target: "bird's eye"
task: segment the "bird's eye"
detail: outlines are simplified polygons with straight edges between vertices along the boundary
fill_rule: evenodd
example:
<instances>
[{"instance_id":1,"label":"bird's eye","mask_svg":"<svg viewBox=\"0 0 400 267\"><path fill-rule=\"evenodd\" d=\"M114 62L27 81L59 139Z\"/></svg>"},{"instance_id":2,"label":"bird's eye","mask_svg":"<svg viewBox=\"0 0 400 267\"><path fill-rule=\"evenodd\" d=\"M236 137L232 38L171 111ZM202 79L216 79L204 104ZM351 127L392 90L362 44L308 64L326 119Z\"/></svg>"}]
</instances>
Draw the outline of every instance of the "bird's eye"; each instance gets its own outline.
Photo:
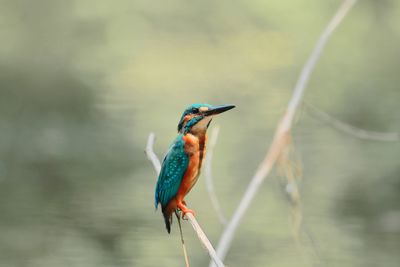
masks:
<instances>
[{"instance_id":1,"label":"bird's eye","mask_svg":"<svg viewBox=\"0 0 400 267\"><path fill-rule=\"evenodd\" d=\"M199 109L197 108L193 108L192 111L192 113L196 114L199 113Z\"/></svg>"}]
</instances>

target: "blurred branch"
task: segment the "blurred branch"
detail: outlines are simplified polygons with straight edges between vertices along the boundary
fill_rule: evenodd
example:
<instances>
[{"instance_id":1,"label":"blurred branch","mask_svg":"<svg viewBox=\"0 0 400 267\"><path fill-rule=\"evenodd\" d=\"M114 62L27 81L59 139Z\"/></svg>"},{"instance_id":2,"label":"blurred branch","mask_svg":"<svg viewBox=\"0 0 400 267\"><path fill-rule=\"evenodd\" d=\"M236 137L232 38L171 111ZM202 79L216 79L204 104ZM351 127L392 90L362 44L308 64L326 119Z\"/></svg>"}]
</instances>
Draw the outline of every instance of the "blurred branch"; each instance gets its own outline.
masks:
<instances>
[{"instance_id":1,"label":"blurred branch","mask_svg":"<svg viewBox=\"0 0 400 267\"><path fill-rule=\"evenodd\" d=\"M236 230L245 213L249 207L261 184L270 172L283 148L290 142L290 131L295 113L302 99L307 83L319 57L326 43L330 36L357 0L344 0L338 10L322 33L315 46L309 58L304 66L294 89L293 94L286 111L283 117L279 123L269 150L258 168L249 185L238 207L234 213L232 218L225 229L219 241L217 248L217 255L223 260L228 252ZM211 262L209 266L215 266Z\"/></svg>"},{"instance_id":2,"label":"blurred branch","mask_svg":"<svg viewBox=\"0 0 400 267\"><path fill-rule=\"evenodd\" d=\"M361 139L390 142L396 142L400 141L399 133L393 132L381 132L369 131L362 129L358 128L343 122L333 117L327 113L321 110L310 104L304 102L305 106L309 109L316 118L328 123L338 130L353 136Z\"/></svg>"},{"instance_id":3,"label":"blurred branch","mask_svg":"<svg viewBox=\"0 0 400 267\"><path fill-rule=\"evenodd\" d=\"M298 184L298 180L301 180L303 174L300 165L300 161L295 159L294 154L295 156L294 144L290 135L288 139L288 144L282 150L277 160L277 171L286 179L285 184L285 191L290 201L290 205L292 214L292 231L293 237L297 245L299 246L301 245L300 238L300 233L303 217L301 201L301 196Z\"/></svg>"},{"instance_id":4,"label":"blurred branch","mask_svg":"<svg viewBox=\"0 0 400 267\"><path fill-rule=\"evenodd\" d=\"M223 267L224 265L220 258L218 256L212 245L204 232L193 215L188 212L185 216L188 220L192 226L198 237L203 246L207 251L214 264L219 267ZM161 168L160 162L153 149L155 137L154 133L150 133L148 139L146 147L145 152L148 158L152 163L154 168L159 175ZM183 253L186 253L185 249Z\"/></svg>"},{"instance_id":5,"label":"blurred branch","mask_svg":"<svg viewBox=\"0 0 400 267\"><path fill-rule=\"evenodd\" d=\"M302 209L301 194L299 183L303 178L303 173L301 160L296 151L292 137L289 144L283 150L277 161L277 174L285 180L280 184L286 197L290 204L292 221L292 234L295 242L304 259L307 260L306 255L301 238L301 229L308 238L315 255L318 261L317 265L321 265L322 259L315 241L311 233L306 226L304 221L304 217Z\"/></svg>"},{"instance_id":6,"label":"blurred branch","mask_svg":"<svg viewBox=\"0 0 400 267\"><path fill-rule=\"evenodd\" d=\"M161 169L161 164L156 154L154 153L153 148L155 140L155 135L154 133L150 133L148 139L145 151L145 155L146 154L148 159L150 160L153 165L154 169L156 170L157 174L159 174Z\"/></svg>"},{"instance_id":7,"label":"blurred branch","mask_svg":"<svg viewBox=\"0 0 400 267\"><path fill-rule=\"evenodd\" d=\"M210 137L210 139L205 160L205 177L206 187L212 203L220 222L222 225L226 225L227 221L222 211L216 194L215 194L213 182L212 168L211 167L212 163L213 151L217 141L219 133L219 129L220 129L218 125L217 125L213 127Z\"/></svg>"}]
</instances>

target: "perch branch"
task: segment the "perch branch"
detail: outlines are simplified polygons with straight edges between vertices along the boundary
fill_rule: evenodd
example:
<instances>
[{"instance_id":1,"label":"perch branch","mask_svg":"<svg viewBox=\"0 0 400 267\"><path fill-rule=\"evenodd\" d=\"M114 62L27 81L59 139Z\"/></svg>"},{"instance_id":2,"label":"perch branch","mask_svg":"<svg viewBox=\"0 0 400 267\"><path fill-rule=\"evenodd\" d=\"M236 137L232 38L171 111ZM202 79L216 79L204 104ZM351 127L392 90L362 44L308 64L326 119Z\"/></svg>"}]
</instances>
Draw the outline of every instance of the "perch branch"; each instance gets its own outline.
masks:
<instances>
[{"instance_id":1,"label":"perch branch","mask_svg":"<svg viewBox=\"0 0 400 267\"><path fill-rule=\"evenodd\" d=\"M283 148L286 146L289 141L291 127L295 113L302 99L308 81L318 59L330 36L357 0L344 0L338 10L322 33L315 46L309 58L304 66L294 89L293 94L286 111L279 123L269 150L258 168L249 185L238 207L235 211L232 218L224 230L217 247L217 255L223 260L226 256L231 244L236 230L245 213L249 207L261 184L270 172ZM211 261L210 266L215 266Z\"/></svg>"},{"instance_id":2,"label":"perch branch","mask_svg":"<svg viewBox=\"0 0 400 267\"><path fill-rule=\"evenodd\" d=\"M205 181L207 190L211 200L213 206L215 210L219 220L222 225L226 225L227 221L222 211L216 194L214 190L212 170L211 166L212 164L213 151L217 141L219 133L219 126L217 125L213 127L210 137L210 140L208 145L207 152L205 160Z\"/></svg>"},{"instance_id":3,"label":"perch branch","mask_svg":"<svg viewBox=\"0 0 400 267\"><path fill-rule=\"evenodd\" d=\"M199 239L207 251L210 257L213 261L216 266L219 267L223 267L224 265L222 261L218 256L212 245L207 237L203 231L195 218L191 213L187 213L185 216L189 221L196 233Z\"/></svg>"},{"instance_id":4,"label":"perch branch","mask_svg":"<svg viewBox=\"0 0 400 267\"><path fill-rule=\"evenodd\" d=\"M198 237L203 246L207 251L214 264L219 267L224 267L224 265L220 258L218 257L216 252L213 247L206 235L198 223L196 219L192 214L189 213L184 216L186 217L192 226ZM161 169L161 165L159 160L155 153L154 154L153 148L155 137L154 133L150 133L148 139L145 152L148 158L152 163L158 175ZM185 249L183 253L186 253Z\"/></svg>"},{"instance_id":5,"label":"perch branch","mask_svg":"<svg viewBox=\"0 0 400 267\"><path fill-rule=\"evenodd\" d=\"M179 229L180 230L181 242L184 255L185 263L186 267L190 267L188 256L184 240L183 235L183 233L181 225L180 216L178 212L176 211L175 213L177 218Z\"/></svg>"},{"instance_id":6,"label":"perch branch","mask_svg":"<svg viewBox=\"0 0 400 267\"><path fill-rule=\"evenodd\" d=\"M328 123L338 130L353 136L361 139L377 141L396 142L400 141L399 133L393 132L383 132L369 131L362 129L358 128L343 122L333 117L327 113L319 109L314 106L304 102L307 109L309 109L316 118Z\"/></svg>"}]
</instances>

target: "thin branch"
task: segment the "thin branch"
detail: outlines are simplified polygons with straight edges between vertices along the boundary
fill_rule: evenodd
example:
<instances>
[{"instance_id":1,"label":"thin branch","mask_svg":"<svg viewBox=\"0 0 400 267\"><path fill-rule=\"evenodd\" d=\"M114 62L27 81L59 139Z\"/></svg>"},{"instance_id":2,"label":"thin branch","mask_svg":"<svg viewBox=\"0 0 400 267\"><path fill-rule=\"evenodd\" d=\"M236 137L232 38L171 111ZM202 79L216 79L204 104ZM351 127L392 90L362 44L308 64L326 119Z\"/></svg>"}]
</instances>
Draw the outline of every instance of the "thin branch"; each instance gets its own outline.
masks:
<instances>
[{"instance_id":1,"label":"thin branch","mask_svg":"<svg viewBox=\"0 0 400 267\"><path fill-rule=\"evenodd\" d=\"M208 145L207 152L205 160L205 181L207 190L211 200L213 206L215 210L219 220L222 225L226 225L227 221L222 211L216 194L214 190L212 170L211 166L212 164L213 151L217 141L219 133L219 129L220 129L218 125L214 126L210 135L210 140Z\"/></svg>"},{"instance_id":2,"label":"thin branch","mask_svg":"<svg viewBox=\"0 0 400 267\"><path fill-rule=\"evenodd\" d=\"M211 259L216 266L220 267L224 267L224 265L220 258L218 257L216 252L206 235L198 223L195 217L192 214L188 213L185 216L191 224L199 239L204 248L206 249ZM150 133L148 139L145 152L148 158L152 163L155 170L159 174L161 169L161 165L159 160L155 153L154 154L153 148L155 137L154 133Z\"/></svg>"},{"instance_id":3,"label":"thin branch","mask_svg":"<svg viewBox=\"0 0 400 267\"><path fill-rule=\"evenodd\" d=\"M182 247L185 261L186 267L190 267L188 256L184 240L183 235L182 227L181 226L180 216L176 210L175 212L177 219L180 232L181 240Z\"/></svg>"},{"instance_id":4,"label":"thin branch","mask_svg":"<svg viewBox=\"0 0 400 267\"><path fill-rule=\"evenodd\" d=\"M199 239L202 243L203 245L206 249L210 257L213 261L216 266L219 267L223 267L224 265L222 261L218 256L212 245L202 229L195 218L191 213L187 213L186 215L185 213L185 218L187 218L191 224L197 235Z\"/></svg>"},{"instance_id":5,"label":"thin branch","mask_svg":"<svg viewBox=\"0 0 400 267\"><path fill-rule=\"evenodd\" d=\"M370 131L358 128L343 122L333 117L327 113L312 105L304 102L306 107L309 109L316 118L328 123L338 130L353 136L357 138L368 140L378 141L391 142L396 142L400 141L399 133L393 132L382 132Z\"/></svg>"},{"instance_id":6,"label":"thin branch","mask_svg":"<svg viewBox=\"0 0 400 267\"><path fill-rule=\"evenodd\" d=\"M269 150L258 168L249 185L238 207L234 213L232 218L225 229L219 241L217 248L217 254L223 261L230 247L236 230L240 222L256 194L261 184L270 172L283 148L288 144L290 136L290 131L294 116L304 93L308 81L318 59L326 43L330 36L357 0L344 0L336 13L325 29L322 33L313 50L310 57L304 66L294 89L293 94L286 111L278 126ZM211 261L210 266L215 266Z\"/></svg>"},{"instance_id":7,"label":"thin branch","mask_svg":"<svg viewBox=\"0 0 400 267\"><path fill-rule=\"evenodd\" d=\"M154 153L153 148L155 140L155 135L154 133L150 133L148 139L145 151L145 155L146 154L148 159L150 160L153 165L154 169L156 170L157 174L159 174L161 169L161 164L156 154Z\"/></svg>"},{"instance_id":8,"label":"thin branch","mask_svg":"<svg viewBox=\"0 0 400 267\"><path fill-rule=\"evenodd\" d=\"M290 201L290 205L292 214L292 229L293 237L297 245L297 246L301 247L300 233L303 216L302 209L301 200L301 196L299 188L297 181L302 178L302 173L300 170L299 162L295 160L294 148L294 144L290 138L285 148L283 148L278 158L276 163L278 171L286 180L285 192Z\"/></svg>"}]
</instances>

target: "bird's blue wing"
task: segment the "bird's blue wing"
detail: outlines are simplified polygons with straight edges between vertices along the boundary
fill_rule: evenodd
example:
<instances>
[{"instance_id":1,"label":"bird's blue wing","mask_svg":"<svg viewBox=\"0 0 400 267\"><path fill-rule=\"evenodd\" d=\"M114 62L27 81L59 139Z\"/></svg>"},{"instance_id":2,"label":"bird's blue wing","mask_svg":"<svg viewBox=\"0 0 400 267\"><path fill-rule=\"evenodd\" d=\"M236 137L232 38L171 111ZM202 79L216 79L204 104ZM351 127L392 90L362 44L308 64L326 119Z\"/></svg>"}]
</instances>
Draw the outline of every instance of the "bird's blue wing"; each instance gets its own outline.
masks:
<instances>
[{"instance_id":1,"label":"bird's blue wing","mask_svg":"<svg viewBox=\"0 0 400 267\"><path fill-rule=\"evenodd\" d=\"M171 146L166 156L165 156L155 190L155 205L157 209L158 203L161 203L162 208L168 204L171 199L176 196L183 177L186 170L188 166L189 160L188 156L184 150L184 141L181 134L180 134Z\"/></svg>"}]
</instances>

